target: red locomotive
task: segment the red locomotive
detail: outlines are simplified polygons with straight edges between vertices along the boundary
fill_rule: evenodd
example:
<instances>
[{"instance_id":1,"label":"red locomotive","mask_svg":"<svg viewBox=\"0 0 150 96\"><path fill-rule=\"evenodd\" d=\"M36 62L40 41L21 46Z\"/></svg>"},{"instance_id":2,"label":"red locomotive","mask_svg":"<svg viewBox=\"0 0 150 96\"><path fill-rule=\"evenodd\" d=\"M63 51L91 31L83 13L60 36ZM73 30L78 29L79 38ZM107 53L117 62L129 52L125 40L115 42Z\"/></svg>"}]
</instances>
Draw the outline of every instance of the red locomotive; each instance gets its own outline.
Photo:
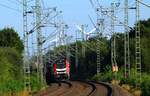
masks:
<instances>
[{"instance_id":1,"label":"red locomotive","mask_svg":"<svg viewBox=\"0 0 150 96\"><path fill-rule=\"evenodd\" d=\"M57 80L68 79L70 78L70 65L68 60L66 58L63 63L56 64L55 62L53 65L53 73L55 77Z\"/></svg>"}]
</instances>

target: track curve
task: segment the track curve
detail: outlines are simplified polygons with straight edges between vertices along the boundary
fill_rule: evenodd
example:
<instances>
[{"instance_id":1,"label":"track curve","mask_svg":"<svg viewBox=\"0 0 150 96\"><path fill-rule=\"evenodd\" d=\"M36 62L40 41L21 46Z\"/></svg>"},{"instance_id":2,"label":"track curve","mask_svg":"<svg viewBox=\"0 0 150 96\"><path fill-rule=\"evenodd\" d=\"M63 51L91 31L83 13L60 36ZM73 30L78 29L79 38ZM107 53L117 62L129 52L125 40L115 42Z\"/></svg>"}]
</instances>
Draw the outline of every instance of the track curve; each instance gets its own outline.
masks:
<instances>
[{"instance_id":1,"label":"track curve","mask_svg":"<svg viewBox=\"0 0 150 96\"><path fill-rule=\"evenodd\" d=\"M90 82L86 81L77 80L75 81L60 81L61 85L62 86L58 86L58 84L51 84L51 86L49 86L46 90L42 91L37 94L33 95L34 96L110 96L112 95L108 95L109 90L108 89L107 87L102 84L94 82Z\"/></svg>"},{"instance_id":2,"label":"track curve","mask_svg":"<svg viewBox=\"0 0 150 96\"><path fill-rule=\"evenodd\" d=\"M96 91L90 96L112 96L112 89L109 85L105 83L92 81L93 85L94 83L96 87Z\"/></svg>"}]
</instances>

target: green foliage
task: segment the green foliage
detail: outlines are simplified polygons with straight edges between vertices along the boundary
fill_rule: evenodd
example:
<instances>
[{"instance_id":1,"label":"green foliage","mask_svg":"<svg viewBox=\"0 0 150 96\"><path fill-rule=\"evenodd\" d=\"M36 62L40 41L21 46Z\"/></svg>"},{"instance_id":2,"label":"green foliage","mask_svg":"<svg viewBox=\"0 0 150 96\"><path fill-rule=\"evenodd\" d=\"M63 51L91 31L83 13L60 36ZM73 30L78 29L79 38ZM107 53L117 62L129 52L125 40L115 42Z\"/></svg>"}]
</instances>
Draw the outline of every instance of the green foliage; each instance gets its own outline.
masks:
<instances>
[{"instance_id":1,"label":"green foliage","mask_svg":"<svg viewBox=\"0 0 150 96\"><path fill-rule=\"evenodd\" d=\"M107 72L99 73L93 76L91 79L92 80L96 81L109 82L113 79L112 76L113 74L111 70L110 70Z\"/></svg>"},{"instance_id":2,"label":"green foliage","mask_svg":"<svg viewBox=\"0 0 150 96\"><path fill-rule=\"evenodd\" d=\"M128 84L135 88L137 83L139 83L137 79L135 74L136 70L135 69L131 69L130 72L130 76L129 77L125 79L126 78L122 77L120 83L123 84Z\"/></svg>"},{"instance_id":3,"label":"green foliage","mask_svg":"<svg viewBox=\"0 0 150 96\"><path fill-rule=\"evenodd\" d=\"M121 80L123 77L123 70L121 69L120 68L118 72L112 72L111 67L112 66L106 66L106 68L104 72L100 73L97 74L92 77L91 80L99 81L106 82L111 82L113 80Z\"/></svg>"},{"instance_id":4,"label":"green foliage","mask_svg":"<svg viewBox=\"0 0 150 96\"><path fill-rule=\"evenodd\" d=\"M141 35L141 49L142 59L141 57L142 61L142 71L145 72L150 73L150 63L149 65L150 59L149 60L150 56L150 49L149 51L150 47L150 43L149 45L150 41L150 37L149 39L150 35L150 25L149 27L150 21L150 17L148 20L144 20L140 21L141 25L140 23L141 30L140 33L141 31L140 37ZM134 57L135 53L135 49L134 51L135 47L135 26L130 32L130 47L131 51L130 49L131 55L131 62L132 66L136 67L132 64L135 64L135 55Z\"/></svg>"},{"instance_id":5,"label":"green foliage","mask_svg":"<svg viewBox=\"0 0 150 96\"><path fill-rule=\"evenodd\" d=\"M119 67L123 66L124 62L124 54L123 56L124 52L124 34L120 33L117 33L116 36L116 55L117 53L116 60Z\"/></svg>"},{"instance_id":6,"label":"green foliage","mask_svg":"<svg viewBox=\"0 0 150 96\"><path fill-rule=\"evenodd\" d=\"M150 73L150 63L149 65L150 59L150 49L149 51L150 47L150 43L149 45L150 41L150 39L148 38L142 38L142 42L141 40L142 46L142 71L149 73Z\"/></svg>"},{"instance_id":7,"label":"green foliage","mask_svg":"<svg viewBox=\"0 0 150 96\"><path fill-rule=\"evenodd\" d=\"M146 74L142 74L142 83L141 84L142 96L150 96L150 75Z\"/></svg>"},{"instance_id":8,"label":"green foliage","mask_svg":"<svg viewBox=\"0 0 150 96\"><path fill-rule=\"evenodd\" d=\"M10 28L5 28L1 30L0 31L0 46L3 47L9 47L14 48L20 53L22 53L24 48L23 43L20 38L16 31L14 29Z\"/></svg>"},{"instance_id":9,"label":"green foliage","mask_svg":"<svg viewBox=\"0 0 150 96\"><path fill-rule=\"evenodd\" d=\"M97 46L99 48L101 53L100 52L101 56L101 61L103 66L102 67L102 71L104 71L105 66L111 63L109 62L111 61L107 60L109 57L109 55L108 55L110 51L109 44L109 40L106 39L108 38L102 37L100 39L100 46L98 46L96 40L98 38L90 38L89 40L82 42L84 41L77 41L76 43L68 44L70 45L59 46L55 48L53 49L55 50L51 50L47 53L45 57L49 57L47 55L52 54L50 55L54 55L50 57L52 61L52 59L54 59L54 62L55 60L57 65L57 63L56 56L58 58L63 57L61 56L66 54L66 47L69 47L70 54L74 56L71 56L70 58L71 62L70 60L71 68L71 74L73 75L70 75L77 78L84 79L89 78L95 74L96 74L96 50ZM78 66L75 65L75 58L75 54L78 56ZM82 48L84 44L85 50L85 58L82 53ZM75 52L76 46L77 44L78 53L77 55ZM56 58L52 58L54 57Z\"/></svg>"},{"instance_id":10,"label":"green foliage","mask_svg":"<svg viewBox=\"0 0 150 96\"><path fill-rule=\"evenodd\" d=\"M78 56L79 60L77 68L77 72L74 74L78 76L76 77L79 78L84 79L89 78L95 74L96 74L96 61L97 51L96 53L97 46L100 50L101 58L100 57L101 61L101 69L103 72L105 68L106 66L106 65L110 64L109 60L107 60L109 56L108 55L110 51L109 50L109 43L107 39L108 38L103 37L101 38L100 39L100 46L97 45L96 39L90 39L85 42L77 42L79 52L78 50ZM85 48L85 58L82 54L82 47L81 43L85 43L83 44Z\"/></svg>"},{"instance_id":11,"label":"green foliage","mask_svg":"<svg viewBox=\"0 0 150 96\"><path fill-rule=\"evenodd\" d=\"M138 82L137 78L135 74L136 70L134 69L131 70L131 74L129 78L125 79L124 78L124 67L124 34L122 33L117 33L116 36L116 50L117 54L116 60L119 68L120 68L118 73L116 74L111 72L111 67L107 69L108 64L110 67L111 65L111 50L110 48L111 44L111 40L113 37L113 36L109 39L107 38L102 36L100 39L101 42L100 43L101 46L97 46L97 45L96 41L97 37L93 37L86 41L78 41L67 46L70 46L70 52L73 56L72 55L70 59L71 65L71 76L75 77L79 79L84 79L91 78L92 76L92 80L103 81L109 82L115 78L120 81L121 84L125 84L124 83L129 84L133 87L136 87L136 85ZM143 72L142 75L143 75L144 72L148 74L150 74L150 63L149 65L150 59L150 37L150 19L141 21L140 20L141 24L140 23L141 31L141 49L142 71ZM131 68L136 68L135 59L135 27L133 27L130 31L130 52ZM99 48L100 50L101 58L101 70L103 72L96 75L96 49ZM65 48L66 46L61 46L56 48L50 52L48 53L56 54L65 54ZM143 80L142 81L142 86L145 86L145 88L142 88L142 91L146 90L146 92L144 93L148 94L149 87L149 83L148 85L149 79L145 79ZM78 62L78 66L75 65L75 52L76 44L77 44L78 53L77 55L79 60ZM85 58L82 53L82 48L83 44L85 48ZM142 95L145 96L149 96L147 95ZM57 57L59 55L55 56Z\"/></svg>"},{"instance_id":12,"label":"green foliage","mask_svg":"<svg viewBox=\"0 0 150 96\"><path fill-rule=\"evenodd\" d=\"M33 92L40 90L41 86L39 80L37 78L37 73L35 72L34 71L31 75L31 88Z\"/></svg>"},{"instance_id":13,"label":"green foliage","mask_svg":"<svg viewBox=\"0 0 150 96\"><path fill-rule=\"evenodd\" d=\"M0 83L0 92L5 92L3 93L12 92L18 92L22 90L23 90L23 81L20 80L9 79L5 80L5 81Z\"/></svg>"},{"instance_id":14,"label":"green foliage","mask_svg":"<svg viewBox=\"0 0 150 96\"><path fill-rule=\"evenodd\" d=\"M22 69L23 71L22 66L23 68L22 61L22 54L21 56L23 49L23 44L21 40L20 39L20 38L15 30L11 28L7 28L0 30L0 93L3 92L17 92L22 90L23 88L23 76Z\"/></svg>"},{"instance_id":15,"label":"green foliage","mask_svg":"<svg viewBox=\"0 0 150 96\"><path fill-rule=\"evenodd\" d=\"M126 79L123 77L123 70L121 69L116 75L117 77L116 81L117 80L120 80L120 84L128 84L132 87L130 88L136 88L137 83L139 83L137 78L136 77L135 73L135 69L131 69L131 73L129 77ZM142 73L142 78L140 87L142 92L142 96L150 96L150 90L149 92L150 88L150 82L149 84L150 80L150 75L145 73ZM112 81L114 77L113 77L115 74L114 75L110 69L109 71L108 71L94 75L91 79L91 80L98 81L106 82L110 82Z\"/></svg>"},{"instance_id":16,"label":"green foliage","mask_svg":"<svg viewBox=\"0 0 150 96\"><path fill-rule=\"evenodd\" d=\"M23 88L22 81L23 80L22 73L22 59L20 53L18 53L15 49L11 48L0 48L0 83L1 81L0 86L0 91L18 91L22 89Z\"/></svg>"}]
</instances>

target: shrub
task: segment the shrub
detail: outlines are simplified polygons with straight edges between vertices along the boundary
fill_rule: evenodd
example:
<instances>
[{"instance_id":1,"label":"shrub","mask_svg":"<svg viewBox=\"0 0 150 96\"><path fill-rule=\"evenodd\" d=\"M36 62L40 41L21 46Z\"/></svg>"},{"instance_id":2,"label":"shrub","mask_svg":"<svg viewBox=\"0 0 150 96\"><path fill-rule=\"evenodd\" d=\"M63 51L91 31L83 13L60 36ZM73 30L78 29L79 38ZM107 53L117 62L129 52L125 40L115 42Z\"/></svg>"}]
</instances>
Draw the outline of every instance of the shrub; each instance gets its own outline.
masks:
<instances>
[{"instance_id":1,"label":"shrub","mask_svg":"<svg viewBox=\"0 0 150 96\"><path fill-rule=\"evenodd\" d=\"M130 72L130 76L127 78L122 77L121 80L121 82L119 83L124 84L128 84L133 87L135 88L137 83L138 83L137 78L136 80L135 69L131 69Z\"/></svg>"},{"instance_id":2,"label":"shrub","mask_svg":"<svg viewBox=\"0 0 150 96\"><path fill-rule=\"evenodd\" d=\"M90 79L96 81L108 82L112 80L112 75L113 73L111 71L110 69L110 71L102 73L99 73L95 75Z\"/></svg>"},{"instance_id":3,"label":"shrub","mask_svg":"<svg viewBox=\"0 0 150 96\"><path fill-rule=\"evenodd\" d=\"M23 90L23 82L19 80L15 80L11 79L13 80L9 79L11 80L6 80L5 82L1 82L0 85L0 91L5 93L9 92L16 93L14 92L18 92L22 90Z\"/></svg>"},{"instance_id":4,"label":"shrub","mask_svg":"<svg viewBox=\"0 0 150 96\"><path fill-rule=\"evenodd\" d=\"M11 48L0 48L0 91L3 92L15 92L19 91L23 89L23 80L22 71L21 73L22 69L22 60L21 56L15 49Z\"/></svg>"},{"instance_id":5,"label":"shrub","mask_svg":"<svg viewBox=\"0 0 150 96\"><path fill-rule=\"evenodd\" d=\"M119 80L120 81L123 77L123 71L120 67L120 69L117 73L113 73L110 66L108 66L108 67L105 71L105 72L100 73L93 76L91 79L92 80L105 82L109 82L113 80Z\"/></svg>"},{"instance_id":6,"label":"shrub","mask_svg":"<svg viewBox=\"0 0 150 96\"><path fill-rule=\"evenodd\" d=\"M35 72L33 72L31 76L31 88L33 92L34 92L40 89L41 87L39 80L38 78L37 80L37 73Z\"/></svg>"},{"instance_id":7,"label":"shrub","mask_svg":"<svg viewBox=\"0 0 150 96\"><path fill-rule=\"evenodd\" d=\"M142 79L141 86L142 96L150 96L150 75L144 74L142 74Z\"/></svg>"}]
</instances>

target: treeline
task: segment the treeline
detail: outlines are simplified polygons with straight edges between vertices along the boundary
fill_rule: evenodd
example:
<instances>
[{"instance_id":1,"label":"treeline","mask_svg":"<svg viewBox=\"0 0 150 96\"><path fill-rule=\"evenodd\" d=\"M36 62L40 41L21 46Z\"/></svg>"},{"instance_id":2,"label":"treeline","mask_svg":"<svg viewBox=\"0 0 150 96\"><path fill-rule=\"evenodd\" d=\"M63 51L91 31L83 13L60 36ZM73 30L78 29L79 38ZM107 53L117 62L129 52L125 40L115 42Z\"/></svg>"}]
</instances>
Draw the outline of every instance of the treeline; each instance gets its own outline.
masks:
<instances>
[{"instance_id":1,"label":"treeline","mask_svg":"<svg viewBox=\"0 0 150 96\"><path fill-rule=\"evenodd\" d=\"M101 63L101 71L103 72L108 70L109 67L110 69L111 63L111 47L110 49L111 43L111 38L107 38L103 36L101 36L100 39L100 46L97 46L96 42L97 38L98 37L93 37L86 41L78 41L75 43L70 44L65 46L60 46L49 52L46 54L47 58L49 54L54 55L58 58L62 56L59 54L65 54L65 51L66 47L69 47L70 55L71 73L73 77L83 78L85 79L89 78L95 74L96 74L96 52L96 48L99 47L100 51L101 59L100 57ZM146 20L140 21L141 25L140 24L141 30L141 45L142 57L141 55L142 61L142 72L150 73L150 63L149 65L150 59L149 60L150 56L150 37L150 19ZM122 33L116 33L116 47L117 57L116 59L120 70L123 66L124 68L124 34ZM133 27L130 31L130 52L131 68L136 68L135 59L135 27ZM77 43L78 55L78 65L76 65L76 61L75 57L76 53L76 45ZM85 48L85 56L83 56L82 49L82 44ZM53 59L52 57L49 58Z\"/></svg>"},{"instance_id":2,"label":"treeline","mask_svg":"<svg viewBox=\"0 0 150 96\"><path fill-rule=\"evenodd\" d=\"M119 70L116 76L113 74L111 66L111 47L110 49L111 44L111 40L113 36L109 38L102 36L99 38L100 44L100 46L97 46L96 42L97 40L97 36L91 38L86 41L78 41L69 45L61 46L54 48L54 50L50 50L45 56L48 60L55 61L50 64L56 63L63 58L60 58L66 54L65 57L67 57L66 50L67 47L70 51L69 56L70 54L71 78L84 79L89 79L106 82L111 82L115 77L116 79L120 85L125 84L129 84L129 85L133 90L128 89L130 90L128 91L133 92L138 89L140 89L142 93L142 96L149 96L150 94L149 90L150 90L150 64L150 19L146 20L142 20L137 23L141 22L140 23L141 31L141 50L142 78L140 85L138 87L140 88L136 88L138 83L139 83L135 74L136 69L135 58L135 27L131 28L129 35L130 35L130 55L131 73L129 77L130 78L125 79L124 76L124 34L122 33L116 33L116 55L117 55L116 59L119 69ZM96 49L99 48L101 57L100 59L101 61L101 73L97 75L96 72L96 62L97 58ZM82 50L82 46L86 47L85 48L85 53L83 54ZM78 58L78 64L76 64L76 55ZM78 50L78 54L76 54L76 47Z\"/></svg>"},{"instance_id":3,"label":"treeline","mask_svg":"<svg viewBox=\"0 0 150 96\"><path fill-rule=\"evenodd\" d=\"M1 96L5 95L3 93L13 92L12 93L19 91L23 89L23 61L22 53L24 48L23 43L19 36L15 30L11 28L5 28L1 30L0 31L0 94Z\"/></svg>"}]
</instances>

